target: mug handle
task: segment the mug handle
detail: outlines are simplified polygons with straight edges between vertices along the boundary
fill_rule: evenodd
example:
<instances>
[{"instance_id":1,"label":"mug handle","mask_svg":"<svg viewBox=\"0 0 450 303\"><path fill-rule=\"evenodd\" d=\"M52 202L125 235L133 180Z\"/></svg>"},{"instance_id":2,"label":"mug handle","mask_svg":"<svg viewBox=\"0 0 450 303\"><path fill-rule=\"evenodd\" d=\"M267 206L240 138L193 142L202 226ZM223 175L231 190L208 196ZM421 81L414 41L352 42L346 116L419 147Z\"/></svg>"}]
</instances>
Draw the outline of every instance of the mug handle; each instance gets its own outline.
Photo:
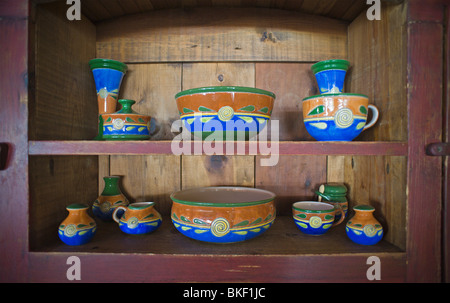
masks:
<instances>
[{"instance_id":1,"label":"mug handle","mask_svg":"<svg viewBox=\"0 0 450 303\"><path fill-rule=\"evenodd\" d=\"M336 204L337 208L338 208L337 211L341 213L341 217L339 221L334 223L333 223L332 227L336 226L343 222L345 218L345 213L340 205Z\"/></svg>"},{"instance_id":2,"label":"mug handle","mask_svg":"<svg viewBox=\"0 0 450 303\"><path fill-rule=\"evenodd\" d=\"M118 224L120 219L117 216L118 209L119 210L121 209L125 211L128 209L126 207L122 206L118 206L114 211L112 215L113 220L117 222Z\"/></svg>"},{"instance_id":3,"label":"mug handle","mask_svg":"<svg viewBox=\"0 0 450 303\"><path fill-rule=\"evenodd\" d=\"M372 118L370 122L366 124L364 128L363 127L363 131L366 130L371 127L377 122L379 115L379 111L377 107L373 105L368 105L368 108L372 110Z\"/></svg>"}]
</instances>

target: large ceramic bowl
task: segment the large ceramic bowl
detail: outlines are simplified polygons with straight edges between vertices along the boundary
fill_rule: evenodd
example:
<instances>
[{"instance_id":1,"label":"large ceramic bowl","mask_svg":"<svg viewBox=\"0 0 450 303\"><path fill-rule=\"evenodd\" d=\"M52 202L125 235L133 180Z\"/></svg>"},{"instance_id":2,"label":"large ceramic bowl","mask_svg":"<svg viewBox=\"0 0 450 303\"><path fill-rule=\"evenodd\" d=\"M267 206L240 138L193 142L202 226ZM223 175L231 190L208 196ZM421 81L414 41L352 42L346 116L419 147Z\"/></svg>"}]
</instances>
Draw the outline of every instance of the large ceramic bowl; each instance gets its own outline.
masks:
<instances>
[{"instance_id":1,"label":"large ceramic bowl","mask_svg":"<svg viewBox=\"0 0 450 303\"><path fill-rule=\"evenodd\" d=\"M302 102L304 123L308 133L318 141L351 141L359 135L363 131L373 126L376 122L378 118L378 109L374 106L369 104L369 100L367 96L360 94L341 93L343 94L326 94L313 96L304 98ZM367 115L370 108L372 111L372 119L367 123Z\"/></svg>"},{"instance_id":2,"label":"large ceramic bowl","mask_svg":"<svg viewBox=\"0 0 450 303\"><path fill-rule=\"evenodd\" d=\"M186 90L178 93L175 97L180 116L186 128L197 137L209 140L247 140L258 134L266 125L270 118L272 111L275 98L275 94L271 92L256 88L232 86L214 86L212 87L205 87Z\"/></svg>"},{"instance_id":3,"label":"large ceramic bowl","mask_svg":"<svg viewBox=\"0 0 450 303\"><path fill-rule=\"evenodd\" d=\"M269 228L275 220L276 212L274 204L275 193L260 189L241 187L204 187L200 188L189 189L176 192L171 195L173 202L171 214L171 219L178 231L191 238L202 241L218 243L229 243L242 241L253 238L261 234Z\"/></svg>"}]
</instances>

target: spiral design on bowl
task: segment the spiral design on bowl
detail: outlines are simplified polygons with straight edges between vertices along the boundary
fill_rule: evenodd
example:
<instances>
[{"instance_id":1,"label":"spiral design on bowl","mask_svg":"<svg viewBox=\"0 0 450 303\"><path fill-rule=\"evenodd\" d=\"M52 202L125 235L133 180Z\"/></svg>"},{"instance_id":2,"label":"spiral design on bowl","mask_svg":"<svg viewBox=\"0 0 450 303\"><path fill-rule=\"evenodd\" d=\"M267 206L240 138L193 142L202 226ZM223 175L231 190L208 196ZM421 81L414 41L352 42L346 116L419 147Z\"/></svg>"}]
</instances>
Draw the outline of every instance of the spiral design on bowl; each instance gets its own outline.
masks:
<instances>
[{"instance_id":1,"label":"spiral design on bowl","mask_svg":"<svg viewBox=\"0 0 450 303\"><path fill-rule=\"evenodd\" d=\"M376 233L376 228L372 225L369 224L369 225L364 226L363 231L365 235L369 237L373 237Z\"/></svg>"},{"instance_id":2,"label":"spiral design on bowl","mask_svg":"<svg viewBox=\"0 0 450 303\"><path fill-rule=\"evenodd\" d=\"M348 108L344 108L340 109L335 113L334 120L337 127L342 128L346 128L352 125L354 119L353 114L353 112Z\"/></svg>"},{"instance_id":3,"label":"spiral design on bowl","mask_svg":"<svg viewBox=\"0 0 450 303\"><path fill-rule=\"evenodd\" d=\"M234 111L232 107L228 106L223 106L223 107L219 109L218 114L218 118L222 121L226 121L230 120L233 116L234 115Z\"/></svg>"},{"instance_id":4,"label":"spiral design on bowl","mask_svg":"<svg viewBox=\"0 0 450 303\"><path fill-rule=\"evenodd\" d=\"M131 229L133 229L137 227L139 223L139 222L138 218L134 217L132 217L128 219L127 223L127 227Z\"/></svg>"},{"instance_id":5,"label":"spiral design on bowl","mask_svg":"<svg viewBox=\"0 0 450 303\"><path fill-rule=\"evenodd\" d=\"M73 236L77 233L77 229L75 224L69 224L69 226L68 224L64 230L64 235L68 237L72 237Z\"/></svg>"},{"instance_id":6,"label":"spiral design on bowl","mask_svg":"<svg viewBox=\"0 0 450 303\"><path fill-rule=\"evenodd\" d=\"M228 221L226 219L222 218L218 218L214 220L211 225L211 231L214 236L219 237L225 236L230 230L230 225Z\"/></svg>"},{"instance_id":7,"label":"spiral design on bowl","mask_svg":"<svg viewBox=\"0 0 450 303\"><path fill-rule=\"evenodd\" d=\"M314 216L309 219L309 223L312 228L319 228L322 224L322 220L321 218L317 216Z\"/></svg>"}]
</instances>

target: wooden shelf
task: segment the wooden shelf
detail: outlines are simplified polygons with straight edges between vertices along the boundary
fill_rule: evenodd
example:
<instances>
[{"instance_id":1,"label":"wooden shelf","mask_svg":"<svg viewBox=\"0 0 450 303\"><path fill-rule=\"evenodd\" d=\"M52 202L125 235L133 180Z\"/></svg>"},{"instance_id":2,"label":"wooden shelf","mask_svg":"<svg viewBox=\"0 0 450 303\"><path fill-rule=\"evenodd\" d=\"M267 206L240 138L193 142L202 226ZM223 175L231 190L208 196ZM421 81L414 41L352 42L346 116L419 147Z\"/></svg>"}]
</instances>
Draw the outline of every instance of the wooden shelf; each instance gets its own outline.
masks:
<instances>
[{"instance_id":1,"label":"wooden shelf","mask_svg":"<svg viewBox=\"0 0 450 303\"><path fill-rule=\"evenodd\" d=\"M284 141L280 142L278 151L265 142L235 142L233 149L237 155L237 151L242 143L245 147L245 155L265 155L264 147L269 146L270 153L284 155L376 155L399 156L406 156L408 152L408 146L406 142L364 142L360 141L346 142ZM171 147L172 141L103 141L81 140L79 141L29 141L29 155L112 155L116 154L125 155L160 154L173 154ZM209 154L194 148L194 143L191 143L191 147L187 148L191 155L202 154ZM226 143L220 143L223 153L215 153L218 154L226 154Z\"/></svg>"},{"instance_id":2,"label":"wooden shelf","mask_svg":"<svg viewBox=\"0 0 450 303\"><path fill-rule=\"evenodd\" d=\"M345 235L345 222L321 236L312 236L304 234L296 227L291 216L281 216L277 217L272 227L263 234L255 238L242 242L226 244L218 244L202 242L188 238L176 230L171 221L170 217L164 216L162 225L153 233L146 235L130 235L123 233L115 222L103 222L97 219L97 233L90 243L79 246L69 246L56 239L54 243L43 247L37 247L32 251L49 252L103 253L130 253L176 255L259 255L263 256L278 255L286 256L332 254L347 254L370 253L376 254L385 253L404 253L402 250L386 241L382 241L372 246L359 245L354 243Z\"/></svg>"}]
</instances>

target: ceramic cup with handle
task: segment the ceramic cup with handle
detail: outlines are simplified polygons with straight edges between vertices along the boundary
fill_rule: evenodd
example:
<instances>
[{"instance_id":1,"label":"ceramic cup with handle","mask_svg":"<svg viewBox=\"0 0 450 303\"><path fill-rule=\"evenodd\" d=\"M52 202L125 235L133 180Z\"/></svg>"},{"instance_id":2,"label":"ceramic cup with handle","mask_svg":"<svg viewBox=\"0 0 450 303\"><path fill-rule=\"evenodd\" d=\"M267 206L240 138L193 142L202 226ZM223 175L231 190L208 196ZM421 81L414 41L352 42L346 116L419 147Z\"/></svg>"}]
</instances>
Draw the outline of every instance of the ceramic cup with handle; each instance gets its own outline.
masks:
<instances>
[{"instance_id":1,"label":"ceramic cup with handle","mask_svg":"<svg viewBox=\"0 0 450 303\"><path fill-rule=\"evenodd\" d=\"M351 141L357 137L361 132L370 128L377 122L379 115L378 109L373 105L369 104L369 99L366 95L349 93L327 94L308 97L303 99L302 103L304 124L308 133L318 141ZM366 120L370 109L373 112L370 121Z\"/></svg>"},{"instance_id":2,"label":"ceramic cup with handle","mask_svg":"<svg viewBox=\"0 0 450 303\"><path fill-rule=\"evenodd\" d=\"M321 235L327 232L331 227L342 223L345 218L345 214L340 205L336 207L328 203L312 201L299 201L292 204L293 218L298 228L304 233L312 235ZM336 213L341 213L340 221L334 222Z\"/></svg>"}]
</instances>

